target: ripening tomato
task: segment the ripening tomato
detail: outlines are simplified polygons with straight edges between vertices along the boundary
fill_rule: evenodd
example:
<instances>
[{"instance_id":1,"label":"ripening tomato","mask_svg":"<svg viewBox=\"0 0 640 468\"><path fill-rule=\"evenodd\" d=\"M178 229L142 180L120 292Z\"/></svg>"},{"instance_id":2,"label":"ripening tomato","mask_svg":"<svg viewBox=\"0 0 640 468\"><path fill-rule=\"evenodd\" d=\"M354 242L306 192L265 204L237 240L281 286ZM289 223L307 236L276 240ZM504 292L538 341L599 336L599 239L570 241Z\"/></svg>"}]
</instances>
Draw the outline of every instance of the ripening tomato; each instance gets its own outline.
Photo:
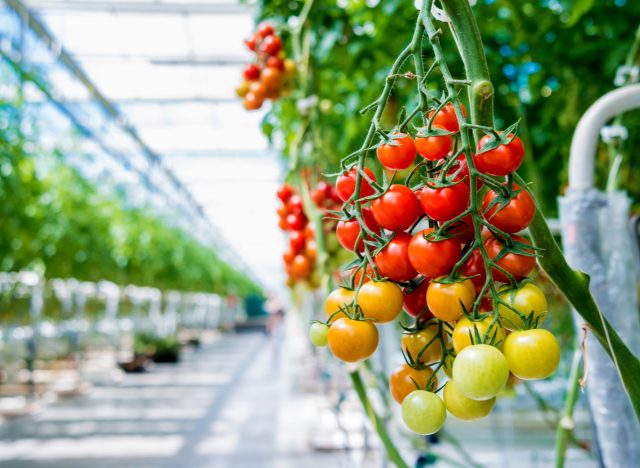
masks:
<instances>
[{"instance_id":1,"label":"ripening tomato","mask_svg":"<svg viewBox=\"0 0 640 468\"><path fill-rule=\"evenodd\" d=\"M457 119L454 106L450 102L443 107L433 119L433 124L450 131L456 133L460 130L458 119ZM461 103L461 109L464 117L466 118L466 108ZM435 111L431 111L428 115L430 119Z\"/></svg>"},{"instance_id":2,"label":"ripening tomato","mask_svg":"<svg viewBox=\"0 0 640 468\"><path fill-rule=\"evenodd\" d=\"M533 250L524 249L531 255L525 255L512 252L507 253L498 260L495 263L512 275L515 280L518 281L527 276L534 269L536 261ZM504 248L503 244L498 238L491 236L485 242L485 246L487 253L491 259L495 259ZM509 278L495 267L492 270L493 280L503 282L509 282ZM530 245L529 241L519 236L515 235L511 237L513 241Z\"/></svg>"},{"instance_id":3,"label":"ripening tomato","mask_svg":"<svg viewBox=\"0 0 640 468\"><path fill-rule=\"evenodd\" d=\"M403 298L401 290L395 283L388 281L371 281L363 284L357 295L357 301L358 305L362 310L364 317L372 320L376 323L385 323L393 321L399 314L402 310Z\"/></svg>"},{"instance_id":4,"label":"ripening tomato","mask_svg":"<svg viewBox=\"0 0 640 468\"><path fill-rule=\"evenodd\" d=\"M328 344L329 348L335 357L346 362L356 362L364 360L370 357L375 351L378 345L379 337L377 329L375 325L368 321L362 320L357 320L343 317L334 321L329 328L328 337Z\"/></svg>"},{"instance_id":5,"label":"ripening tomato","mask_svg":"<svg viewBox=\"0 0 640 468\"><path fill-rule=\"evenodd\" d=\"M286 250L282 257L285 264L290 264L293 260L297 254L291 247L290 248Z\"/></svg>"},{"instance_id":6,"label":"ripening tomato","mask_svg":"<svg viewBox=\"0 0 640 468\"><path fill-rule=\"evenodd\" d=\"M514 184L513 189L518 192L503 206L497 202L490 206L492 202L497 196L496 191L490 190L484 195L482 206L485 219L492 225L501 230L508 233L516 233L523 230L529 225L533 218L535 213L535 205L532 196L525 190Z\"/></svg>"},{"instance_id":7,"label":"ripening tomato","mask_svg":"<svg viewBox=\"0 0 640 468\"><path fill-rule=\"evenodd\" d=\"M318 322L314 322L310 327L309 332L309 336L310 340L314 346L319 347L323 347L327 345L328 341L328 334L329 328L326 324Z\"/></svg>"},{"instance_id":8,"label":"ripening tomato","mask_svg":"<svg viewBox=\"0 0 640 468\"><path fill-rule=\"evenodd\" d=\"M261 50L268 55L273 56L278 54L282 48L282 41L280 37L275 35L270 35L263 40L261 46Z\"/></svg>"},{"instance_id":9,"label":"ripening tomato","mask_svg":"<svg viewBox=\"0 0 640 468\"><path fill-rule=\"evenodd\" d=\"M404 300L403 301L404 310L410 315L417 318L426 307L426 294L430 281L428 278L424 278L420 284L409 292L409 288L405 288L403 291ZM427 311L423 316L423 318L433 317L431 313Z\"/></svg>"},{"instance_id":10,"label":"ripening tomato","mask_svg":"<svg viewBox=\"0 0 640 468\"><path fill-rule=\"evenodd\" d=\"M414 162L416 154L416 148L413 140L410 136L403 133L395 133L391 135L392 142L380 144L377 149L377 156L383 166L388 169L393 170L403 170L408 168Z\"/></svg>"},{"instance_id":11,"label":"ripening tomato","mask_svg":"<svg viewBox=\"0 0 640 468\"><path fill-rule=\"evenodd\" d=\"M418 434L425 435L432 434L440 430L444 423L446 418L446 411L445 406L441 399L434 393L423 390L415 390L404 398L402 405L402 417L404 422L409 429Z\"/></svg>"},{"instance_id":12,"label":"ripening tomato","mask_svg":"<svg viewBox=\"0 0 640 468\"><path fill-rule=\"evenodd\" d=\"M304 249L306 241L306 237L304 232L295 230L290 232L289 236L289 244L292 250L298 253Z\"/></svg>"},{"instance_id":13,"label":"ripening tomato","mask_svg":"<svg viewBox=\"0 0 640 468\"><path fill-rule=\"evenodd\" d=\"M422 213L420 203L412 190L403 185L394 184L379 198L375 199L372 203L371 208L372 213L378 225L385 229L392 231L403 230L409 229L418 219Z\"/></svg>"},{"instance_id":14,"label":"ripening tomato","mask_svg":"<svg viewBox=\"0 0 640 468\"><path fill-rule=\"evenodd\" d=\"M415 362L426 365L430 365L439 362L443 356L442 341L438 336L439 328L437 324L432 322L428 324L421 330L417 332L403 334L401 341L401 347L404 354ZM442 337L444 340L444 332Z\"/></svg>"},{"instance_id":15,"label":"ripening tomato","mask_svg":"<svg viewBox=\"0 0 640 468\"><path fill-rule=\"evenodd\" d=\"M247 65L243 72L243 74L244 78L248 81L257 81L259 78L261 73L260 68L257 64L250 64L248 65Z\"/></svg>"},{"instance_id":16,"label":"ripening tomato","mask_svg":"<svg viewBox=\"0 0 640 468\"><path fill-rule=\"evenodd\" d=\"M495 347L484 344L476 344L465 348L454 359L452 372L453 380L460 391L464 396L473 400L483 401L492 399L499 393L506 384L509 377L509 364L505 356Z\"/></svg>"},{"instance_id":17,"label":"ripening tomato","mask_svg":"<svg viewBox=\"0 0 640 468\"><path fill-rule=\"evenodd\" d=\"M453 321L457 320L464 314L464 310L470 311L473 305L476 296L475 289L470 279L464 280L448 284L432 281L427 290L427 305L434 316L444 321ZM444 276L436 279L443 280Z\"/></svg>"},{"instance_id":18,"label":"ripening tomato","mask_svg":"<svg viewBox=\"0 0 640 468\"><path fill-rule=\"evenodd\" d=\"M492 135L486 135L480 139L478 146L478 154L476 154L475 161L476 168L479 172L496 176L505 176L518 169L522 162L524 157L524 147L519 137L515 136L511 142L507 144L501 144L496 148L488 151L482 152L482 147L492 139ZM513 135L509 133L509 138Z\"/></svg>"},{"instance_id":19,"label":"ripening tomato","mask_svg":"<svg viewBox=\"0 0 640 468\"><path fill-rule=\"evenodd\" d=\"M309 276L312 269L312 265L309 259L305 255L297 254L294 258L290 266L290 274L292 278L297 279L303 279Z\"/></svg>"},{"instance_id":20,"label":"ripening tomato","mask_svg":"<svg viewBox=\"0 0 640 468\"><path fill-rule=\"evenodd\" d=\"M415 390L425 390L430 378L433 390L438 387L437 379L433 374L433 370L429 368L416 369L406 364L402 364L390 375L389 384L390 393L397 403L402 404L405 397Z\"/></svg>"},{"instance_id":21,"label":"ripening tomato","mask_svg":"<svg viewBox=\"0 0 640 468\"><path fill-rule=\"evenodd\" d=\"M435 229L429 228L414 235L409 243L408 252L409 261L415 270L419 273L430 278L445 275L450 272L454 265L461 257L461 252L460 243L453 239L447 239L439 241L431 241L425 238Z\"/></svg>"},{"instance_id":22,"label":"ripening tomato","mask_svg":"<svg viewBox=\"0 0 640 468\"><path fill-rule=\"evenodd\" d=\"M249 90L249 82L245 80L236 88L236 95L241 98L243 98L248 94Z\"/></svg>"},{"instance_id":23,"label":"ripening tomato","mask_svg":"<svg viewBox=\"0 0 640 468\"><path fill-rule=\"evenodd\" d=\"M245 44L249 50L254 51L256 50L258 42L258 38L255 36L253 36L245 40Z\"/></svg>"},{"instance_id":24,"label":"ripening tomato","mask_svg":"<svg viewBox=\"0 0 640 468\"><path fill-rule=\"evenodd\" d=\"M494 406L496 401L495 397L483 401L479 401L468 398L462 393L453 380L449 380L446 384L443 390L443 398L446 409L454 416L459 419L466 421L476 420L485 417L490 413Z\"/></svg>"},{"instance_id":25,"label":"ripening tomato","mask_svg":"<svg viewBox=\"0 0 640 468\"><path fill-rule=\"evenodd\" d=\"M257 110L262 106L264 99L252 92L248 92L245 96L243 100L243 104L246 110Z\"/></svg>"},{"instance_id":26,"label":"ripening tomato","mask_svg":"<svg viewBox=\"0 0 640 468\"><path fill-rule=\"evenodd\" d=\"M292 213L286 216L286 221L287 225L290 230L296 230L298 231L304 229L305 225L307 221L305 216L302 214L296 213Z\"/></svg>"},{"instance_id":27,"label":"ripening tomato","mask_svg":"<svg viewBox=\"0 0 640 468\"><path fill-rule=\"evenodd\" d=\"M479 249L475 248L471 253L467 260L463 264L459 271L460 271L461 276L469 278L473 283L475 288L476 294L479 294L484 286L486 281L486 271L483 257Z\"/></svg>"},{"instance_id":28,"label":"ripening tomato","mask_svg":"<svg viewBox=\"0 0 640 468\"><path fill-rule=\"evenodd\" d=\"M262 100L266 99L267 93L267 89L262 82L258 81L254 81L256 82L251 82L249 86L249 91L248 95L250 94L254 94L254 95Z\"/></svg>"},{"instance_id":29,"label":"ripening tomato","mask_svg":"<svg viewBox=\"0 0 640 468\"><path fill-rule=\"evenodd\" d=\"M266 66L270 68L274 68L282 72L283 72L285 68L284 61L281 57L275 56L270 56L272 57L268 57L266 62Z\"/></svg>"},{"instance_id":30,"label":"ripening tomato","mask_svg":"<svg viewBox=\"0 0 640 468\"><path fill-rule=\"evenodd\" d=\"M354 291L344 288L339 287L331 292L325 300L325 313L327 317L334 321L338 318L348 316L342 311L349 310L354 298Z\"/></svg>"},{"instance_id":31,"label":"ripening tomato","mask_svg":"<svg viewBox=\"0 0 640 468\"><path fill-rule=\"evenodd\" d=\"M516 289L510 289L499 294L499 298L514 309L514 310L502 304L498 304L498 310L503 326L509 329L514 330L522 329L525 325L525 320L530 318L530 322L539 324L543 321L548 309L547 301L543 292L535 285L528 283Z\"/></svg>"},{"instance_id":32,"label":"ripening tomato","mask_svg":"<svg viewBox=\"0 0 640 468\"><path fill-rule=\"evenodd\" d=\"M339 242L344 248L350 251L354 251L356 247L356 242L361 231L360 224L356 218L350 218L352 219L339 221L336 226L336 234ZM374 232L379 233L380 229L370 209L366 208L362 208L362 217L367 227ZM358 251L364 250L364 239L360 239L358 246Z\"/></svg>"},{"instance_id":33,"label":"ripening tomato","mask_svg":"<svg viewBox=\"0 0 640 468\"><path fill-rule=\"evenodd\" d=\"M261 82L268 90L272 90L276 89L280 86L281 78L281 72L277 68L267 67L263 71L260 77Z\"/></svg>"},{"instance_id":34,"label":"ripening tomato","mask_svg":"<svg viewBox=\"0 0 640 468\"><path fill-rule=\"evenodd\" d=\"M530 329L532 330L514 331L507 336L504 347L504 354L508 362L510 371L517 377L524 380L532 380L543 379L548 377L555 372L560 360L560 347L557 340L554 335L547 330L543 329Z\"/></svg>"},{"instance_id":35,"label":"ripening tomato","mask_svg":"<svg viewBox=\"0 0 640 468\"><path fill-rule=\"evenodd\" d=\"M285 183L279 188L277 192L277 196L283 203L287 203L290 198L293 194L294 192L291 186Z\"/></svg>"},{"instance_id":36,"label":"ripening tomato","mask_svg":"<svg viewBox=\"0 0 640 468\"><path fill-rule=\"evenodd\" d=\"M306 239L306 241L304 251L305 255L309 258L311 262L315 262L317 258L317 244L315 240L311 239Z\"/></svg>"},{"instance_id":37,"label":"ripening tomato","mask_svg":"<svg viewBox=\"0 0 640 468\"><path fill-rule=\"evenodd\" d=\"M425 186L422 191L421 202L422 207L425 213L434 220L442 222L450 220L464 212L469 205L470 199L470 194L468 186L461 182L454 185L436 188Z\"/></svg>"},{"instance_id":38,"label":"ripening tomato","mask_svg":"<svg viewBox=\"0 0 640 468\"><path fill-rule=\"evenodd\" d=\"M273 26L268 23L262 23L258 28L256 33L258 37L263 38L265 38L273 34L274 34L275 30L274 30Z\"/></svg>"},{"instance_id":39,"label":"ripening tomato","mask_svg":"<svg viewBox=\"0 0 640 468\"><path fill-rule=\"evenodd\" d=\"M415 146L417 153L426 159L434 161L445 158L451 151L453 143L452 135L432 135L422 137L418 136L415 140ZM434 128L444 129L444 127L437 125L433 125Z\"/></svg>"},{"instance_id":40,"label":"ripening tomato","mask_svg":"<svg viewBox=\"0 0 640 468\"><path fill-rule=\"evenodd\" d=\"M502 348L505 337L504 329L498 323L494 321L494 317L490 316L478 321L474 322L464 315L456 324L453 330L451 337L452 343L455 351L458 355L464 348L482 342L477 340L477 336L483 341L489 342L489 340L493 340L494 345L500 349Z\"/></svg>"},{"instance_id":41,"label":"ripening tomato","mask_svg":"<svg viewBox=\"0 0 640 468\"><path fill-rule=\"evenodd\" d=\"M412 236L403 232L397 232L392 239L379 254L375 256L374 261L381 276L397 282L409 281L417 276L417 272L409 261L408 250Z\"/></svg>"},{"instance_id":42,"label":"ripening tomato","mask_svg":"<svg viewBox=\"0 0 640 468\"><path fill-rule=\"evenodd\" d=\"M336 183L336 187L337 193L341 200L341 201L346 202L353 194L355 190L356 182L357 168L355 167L338 177ZM366 179L362 178L359 196L359 198L367 197L374 194L376 192ZM372 181L376 181L376 178L374 174L370 169L364 167L364 171Z\"/></svg>"}]
</instances>

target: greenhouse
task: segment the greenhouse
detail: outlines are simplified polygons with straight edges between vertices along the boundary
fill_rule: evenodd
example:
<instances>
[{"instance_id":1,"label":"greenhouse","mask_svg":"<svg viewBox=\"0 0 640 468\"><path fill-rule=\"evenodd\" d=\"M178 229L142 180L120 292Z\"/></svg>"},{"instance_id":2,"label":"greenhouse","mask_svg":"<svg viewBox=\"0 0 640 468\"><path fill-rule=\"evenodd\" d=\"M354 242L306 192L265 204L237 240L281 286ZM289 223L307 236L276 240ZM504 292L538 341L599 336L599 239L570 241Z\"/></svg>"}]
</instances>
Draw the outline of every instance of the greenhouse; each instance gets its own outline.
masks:
<instances>
[{"instance_id":1,"label":"greenhouse","mask_svg":"<svg viewBox=\"0 0 640 468\"><path fill-rule=\"evenodd\" d=\"M640 163L634 148L640 140L640 3L626 0L416 0L5 0L0 3L0 467L422 468L426 467L585 468L640 468Z\"/></svg>"}]
</instances>

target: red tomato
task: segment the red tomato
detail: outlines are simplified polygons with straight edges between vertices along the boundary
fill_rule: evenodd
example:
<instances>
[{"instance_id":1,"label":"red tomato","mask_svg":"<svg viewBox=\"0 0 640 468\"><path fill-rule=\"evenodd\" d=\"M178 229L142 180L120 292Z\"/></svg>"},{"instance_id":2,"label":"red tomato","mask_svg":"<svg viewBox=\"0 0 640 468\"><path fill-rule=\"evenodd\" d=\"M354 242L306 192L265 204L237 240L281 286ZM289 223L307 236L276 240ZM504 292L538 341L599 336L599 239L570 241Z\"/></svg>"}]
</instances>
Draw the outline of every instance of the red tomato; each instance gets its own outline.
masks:
<instances>
[{"instance_id":1,"label":"red tomato","mask_svg":"<svg viewBox=\"0 0 640 468\"><path fill-rule=\"evenodd\" d=\"M404 288L403 293L404 298L403 303L404 310L411 316L416 317L426 308L426 294L430 281L428 278L424 278L424 280L415 288L409 292L409 288ZM431 313L427 311L423 316L423 319L432 317Z\"/></svg>"},{"instance_id":2,"label":"red tomato","mask_svg":"<svg viewBox=\"0 0 640 468\"><path fill-rule=\"evenodd\" d=\"M306 236L304 231L291 231L289 239L290 246L292 250L298 253L304 249L306 241Z\"/></svg>"},{"instance_id":3,"label":"red tomato","mask_svg":"<svg viewBox=\"0 0 640 468\"><path fill-rule=\"evenodd\" d=\"M433 124L446 129L450 131L455 133L459 132L459 123L457 119L454 106L450 102L443 107L433 119ZM466 119L466 111L465 107L461 103L462 113ZM434 111L431 111L428 116L430 119L432 116Z\"/></svg>"},{"instance_id":4,"label":"red tomato","mask_svg":"<svg viewBox=\"0 0 640 468\"><path fill-rule=\"evenodd\" d=\"M259 37L264 38L265 38L273 34L274 34L275 30L274 30L273 26L268 23L262 23L258 28L257 33L256 33Z\"/></svg>"},{"instance_id":5,"label":"red tomato","mask_svg":"<svg viewBox=\"0 0 640 468\"><path fill-rule=\"evenodd\" d=\"M274 68L280 71L284 71L285 66L284 65L284 61L281 57L275 56L270 56L272 57L268 57L266 63L267 67Z\"/></svg>"},{"instance_id":6,"label":"red tomato","mask_svg":"<svg viewBox=\"0 0 640 468\"><path fill-rule=\"evenodd\" d=\"M421 204L426 214L434 220L443 222L452 219L465 211L469 205L470 197L469 189L466 184L461 182L454 185L440 188L432 188L425 186L422 191Z\"/></svg>"},{"instance_id":7,"label":"red tomato","mask_svg":"<svg viewBox=\"0 0 640 468\"><path fill-rule=\"evenodd\" d=\"M534 269L536 261L534 256L525 255L509 252L495 263L511 274L515 280L519 280L527 276ZM491 236L485 242L485 246L487 253L491 259L495 259L499 255L503 248L503 244L498 238ZM492 273L494 281L509 282L509 278L496 268L493 268ZM531 245L530 242L520 236L514 235L511 240ZM533 254L535 251L527 249L527 251Z\"/></svg>"},{"instance_id":8,"label":"red tomato","mask_svg":"<svg viewBox=\"0 0 640 468\"><path fill-rule=\"evenodd\" d=\"M479 294L486 281L486 273L484 261L480 250L476 248L462 266L459 271L461 276L469 277L472 281L477 294Z\"/></svg>"},{"instance_id":9,"label":"red tomato","mask_svg":"<svg viewBox=\"0 0 640 468\"><path fill-rule=\"evenodd\" d=\"M287 203L287 202L293 194L294 193L293 189L289 185L285 183L279 188L277 192L277 196L283 203Z\"/></svg>"},{"instance_id":10,"label":"red tomato","mask_svg":"<svg viewBox=\"0 0 640 468\"><path fill-rule=\"evenodd\" d=\"M354 282L355 286L359 285L363 274L363 269L358 270L355 266L350 272L350 274L347 279L348 283L355 274ZM364 279L363 284L369 282L373 276L373 270L370 265L366 265L366 274Z\"/></svg>"},{"instance_id":11,"label":"red tomato","mask_svg":"<svg viewBox=\"0 0 640 468\"><path fill-rule=\"evenodd\" d=\"M296 253L293 249L289 248L283 255L283 262L284 260L285 264L289 264L292 262L296 255Z\"/></svg>"},{"instance_id":12,"label":"red tomato","mask_svg":"<svg viewBox=\"0 0 640 468\"><path fill-rule=\"evenodd\" d=\"M411 189L405 186L396 184L389 187L388 191L384 193L381 197L373 201L371 207L373 216L378 224L383 228L391 231L406 230L410 228L418 219L422 214L420 203Z\"/></svg>"},{"instance_id":13,"label":"red tomato","mask_svg":"<svg viewBox=\"0 0 640 468\"><path fill-rule=\"evenodd\" d=\"M409 136L403 133L395 133L391 136L394 142L390 143L384 143L377 147L377 155L382 165L388 169L395 170L403 170L409 167L414 162L416 154L416 148L413 139Z\"/></svg>"},{"instance_id":14,"label":"red tomato","mask_svg":"<svg viewBox=\"0 0 640 468\"><path fill-rule=\"evenodd\" d=\"M533 199L528 191L521 189L515 184L513 187L515 191L520 190L504 207L500 207L500 203L496 203L489 208L490 203L497 197L496 191L490 190L485 194L482 205L485 219L491 224L497 228L508 233L515 233L523 230L530 224L535 214L535 205Z\"/></svg>"},{"instance_id":15,"label":"red tomato","mask_svg":"<svg viewBox=\"0 0 640 468\"><path fill-rule=\"evenodd\" d=\"M309 276L312 269L312 265L310 261L306 256L300 254L296 255L291 263L289 272L292 278L297 279L303 279Z\"/></svg>"},{"instance_id":16,"label":"red tomato","mask_svg":"<svg viewBox=\"0 0 640 468\"><path fill-rule=\"evenodd\" d=\"M245 40L245 44L249 50L254 51L255 51L257 47L258 39L256 36L254 36Z\"/></svg>"},{"instance_id":17,"label":"red tomato","mask_svg":"<svg viewBox=\"0 0 640 468\"><path fill-rule=\"evenodd\" d=\"M463 218L452 225L448 232L451 237L455 239L462 244L466 244L468 242L473 238L475 231L471 214L469 214Z\"/></svg>"},{"instance_id":18,"label":"red tomato","mask_svg":"<svg viewBox=\"0 0 640 468\"><path fill-rule=\"evenodd\" d=\"M274 56L278 54L282 48L282 41L280 37L275 35L270 35L264 39L261 45L261 50L267 54L267 55Z\"/></svg>"},{"instance_id":19,"label":"red tomato","mask_svg":"<svg viewBox=\"0 0 640 468\"><path fill-rule=\"evenodd\" d=\"M289 208L290 212L297 214L303 213L304 210L302 198L296 193L294 193L289 199L287 203L287 207Z\"/></svg>"},{"instance_id":20,"label":"red tomato","mask_svg":"<svg viewBox=\"0 0 640 468\"><path fill-rule=\"evenodd\" d=\"M346 249L352 251L355 249L355 244L359 235L361 230L359 222L355 217L346 221L338 221L336 228L336 233L339 243ZM370 209L366 208L362 208L362 217L368 228L373 231L379 233L380 229L373 216ZM362 238L358 244L358 250L360 251L364 250L364 241Z\"/></svg>"},{"instance_id":21,"label":"red tomato","mask_svg":"<svg viewBox=\"0 0 640 468\"><path fill-rule=\"evenodd\" d=\"M490 135L485 135L479 142L478 146L479 152L475 158L475 163L476 167L479 172L496 176L504 176L518 169L522 162L524 157L524 148L522 142L519 137L515 136L510 144L503 144L494 149L488 151L482 152L482 147L493 137ZM509 133L509 138L513 135Z\"/></svg>"},{"instance_id":22,"label":"red tomato","mask_svg":"<svg viewBox=\"0 0 640 468\"><path fill-rule=\"evenodd\" d=\"M374 259L376 265L381 276L397 282L409 281L417 275L416 271L409 261L408 252L409 244L412 236L403 232L397 232L394 237Z\"/></svg>"},{"instance_id":23,"label":"red tomato","mask_svg":"<svg viewBox=\"0 0 640 468\"><path fill-rule=\"evenodd\" d=\"M356 182L357 169L355 167L337 178L336 185L337 194L343 202L349 199L355 190ZM363 177L361 184L359 198L367 197L374 194L375 192L372 186ZM364 167L364 171L372 181L376 181L375 176L371 170Z\"/></svg>"},{"instance_id":24,"label":"red tomato","mask_svg":"<svg viewBox=\"0 0 640 468\"><path fill-rule=\"evenodd\" d=\"M307 222L307 220L304 214L298 213L290 213L286 218L286 224L289 230L294 230L298 231L304 229Z\"/></svg>"},{"instance_id":25,"label":"red tomato","mask_svg":"<svg viewBox=\"0 0 640 468\"><path fill-rule=\"evenodd\" d=\"M429 160L439 160L445 158L450 152L452 148L453 140L451 135L443 135L439 136L435 136L417 137L415 140L415 146L418 153L425 158ZM439 128L443 129L444 127L437 125L433 125L434 128Z\"/></svg>"},{"instance_id":26,"label":"red tomato","mask_svg":"<svg viewBox=\"0 0 640 468\"><path fill-rule=\"evenodd\" d=\"M445 275L449 273L455 264L461 257L461 252L460 243L453 239L446 239L435 243L424 238L435 229L429 228L414 235L410 242L408 249L408 255L411 265L421 274L429 278L433 278Z\"/></svg>"},{"instance_id":27,"label":"red tomato","mask_svg":"<svg viewBox=\"0 0 640 468\"><path fill-rule=\"evenodd\" d=\"M255 64L250 64L248 65L247 65L243 72L243 75L246 80L251 81L255 81L259 79L261 72L259 66Z\"/></svg>"}]
</instances>

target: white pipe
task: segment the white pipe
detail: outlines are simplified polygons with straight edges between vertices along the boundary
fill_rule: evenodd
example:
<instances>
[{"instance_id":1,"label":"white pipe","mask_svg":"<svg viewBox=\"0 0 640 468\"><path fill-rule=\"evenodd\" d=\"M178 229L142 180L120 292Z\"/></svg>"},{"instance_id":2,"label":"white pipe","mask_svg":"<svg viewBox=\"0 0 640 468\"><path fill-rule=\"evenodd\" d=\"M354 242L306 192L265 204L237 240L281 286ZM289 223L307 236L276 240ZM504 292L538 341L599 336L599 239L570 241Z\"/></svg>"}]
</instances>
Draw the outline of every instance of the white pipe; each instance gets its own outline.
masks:
<instances>
[{"instance_id":1,"label":"white pipe","mask_svg":"<svg viewBox=\"0 0 640 468\"><path fill-rule=\"evenodd\" d=\"M569 189L586 189L594 187L595 157L601 128L614 116L636 108L640 108L640 84L633 84L612 91L603 96L594 103L581 118L577 126L572 139L569 166Z\"/></svg>"}]
</instances>

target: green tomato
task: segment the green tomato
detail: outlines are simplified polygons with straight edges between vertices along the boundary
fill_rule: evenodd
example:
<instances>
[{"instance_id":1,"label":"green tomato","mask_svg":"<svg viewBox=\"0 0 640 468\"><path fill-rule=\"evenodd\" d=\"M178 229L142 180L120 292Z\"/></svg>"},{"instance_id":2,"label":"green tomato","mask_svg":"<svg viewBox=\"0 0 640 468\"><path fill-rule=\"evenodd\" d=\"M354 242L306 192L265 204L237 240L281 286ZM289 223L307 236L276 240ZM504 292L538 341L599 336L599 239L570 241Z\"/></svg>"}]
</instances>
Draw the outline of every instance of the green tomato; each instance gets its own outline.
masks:
<instances>
[{"instance_id":1,"label":"green tomato","mask_svg":"<svg viewBox=\"0 0 640 468\"><path fill-rule=\"evenodd\" d=\"M432 434L438 431L444 424L446 417L446 410L443 401L434 393L423 390L415 390L404 398L401 409L403 421L409 429L418 434L425 435Z\"/></svg>"},{"instance_id":2,"label":"green tomato","mask_svg":"<svg viewBox=\"0 0 640 468\"><path fill-rule=\"evenodd\" d=\"M309 337L312 344L317 347L325 347L328 342L328 335L329 327L323 323L315 322L310 326L309 333Z\"/></svg>"},{"instance_id":3,"label":"green tomato","mask_svg":"<svg viewBox=\"0 0 640 468\"><path fill-rule=\"evenodd\" d=\"M501 318L501 322L504 327L513 330L517 330L522 329L525 325L523 318L517 313L521 314L525 317L533 316L533 321L537 320L539 325L543 321L548 309L547 301L543 292L535 285L528 283L519 288L504 292L499 295L500 299L515 309L518 313L499 303L498 308L498 312Z\"/></svg>"},{"instance_id":4,"label":"green tomato","mask_svg":"<svg viewBox=\"0 0 640 468\"><path fill-rule=\"evenodd\" d=\"M543 379L550 376L556 369L560 360L560 347L558 342L554 335L547 330L541 329L533 329L524 331L515 331L510 334L505 341L504 350L511 372L519 378L525 380Z\"/></svg>"},{"instance_id":5,"label":"green tomato","mask_svg":"<svg viewBox=\"0 0 640 468\"><path fill-rule=\"evenodd\" d=\"M447 410L457 418L465 421L479 419L488 415L491 411L496 401L495 397L483 401L473 400L465 396L456 385L453 380L449 380L445 386L443 392L443 399Z\"/></svg>"},{"instance_id":6,"label":"green tomato","mask_svg":"<svg viewBox=\"0 0 640 468\"><path fill-rule=\"evenodd\" d=\"M484 344L478 344L464 348L457 356L453 364L452 375L456 385L465 397L475 400L489 400L497 395L507 382L509 375L509 364L505 356L495 347Z\"/></svg>"}]
</instances>

